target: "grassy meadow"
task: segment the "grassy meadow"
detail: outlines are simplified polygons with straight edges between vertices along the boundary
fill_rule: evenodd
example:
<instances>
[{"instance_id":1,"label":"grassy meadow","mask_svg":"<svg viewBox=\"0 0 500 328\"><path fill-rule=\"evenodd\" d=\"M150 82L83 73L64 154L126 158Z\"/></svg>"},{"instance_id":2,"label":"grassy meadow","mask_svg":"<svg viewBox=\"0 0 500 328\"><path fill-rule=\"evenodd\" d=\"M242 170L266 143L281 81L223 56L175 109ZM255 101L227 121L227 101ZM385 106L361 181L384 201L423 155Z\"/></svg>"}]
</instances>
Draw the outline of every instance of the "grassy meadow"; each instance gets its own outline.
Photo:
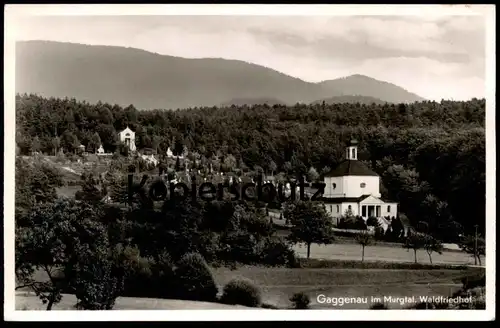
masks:
<instances>
[{"instance_id":1,"label":"grassy meadow","mask_svg":"<svg viewBox=\"0 0 500 328\"><path fill-rule=\"evenodd\" d=\"M304 292L311 298L311 308L316 309L367 309L371 304L346 304L342 307L334 307L330 304L318 304L317 295L323 294L328 297L369 297L386 296L401 297L442 295L447 296L460 289L462 277L482 269L446 269L424 270L394 269L309 269L269 268L250 266L246 266L233 270L222 268L214 269L215 279L219 285L223 285L234 278L243 277L251 280L261 287L264 303L274 305L282 308L290 306L289 298L296 292ZM395 309L403 308L410 304L399 304L395 303L388 306Z\"/></svg>"},{"instance_id":2,"label":"grassy meadow","mask_svg":"<svg viewBox=\"0 0 500 328\"><path fill-rule=\"evenodd\" d=\"M351 260L356 261L361 260L362 250L361 245L354 243L336 243L329 245L321 245L315 244L311 245L311 258L334 260ZM414 254L413 250L407 250L401 246L397 247L376 244L372 246L366 246L364 257L366 261L403 262L414 262ZM442 254L432 253L432 260L433 264L464 265L470 265L474 264L474 260L472 256L463 252L451 251L443 251ZM417 251L417 263L423 263L430 264L430 260L428 254L422 249ZM298 256L305 257L307 253L307 248L303 245L295 245L294 250Z\"/></svg>"},{"instance_id":3,"label":"grassy meadow","mask_svg":"<svg viewBox=\"0 0 500 328\"><path fill-rule=\"evenodd\" d=\"M212 268L214 278L220 290L231 280L235 278L246 278L251 280L261 289L263 303L282 308L290 307L289 299L295 292L304 292L311 298L311 309L368 309L371 304L345 304L341 307L336 307L331 304L318 304L317 299L318 295L322 294L328 297L342 298L347 297L377 297L390 296L394 297L447 296L460 289L462 285L461 281L463 277L483 272L483 268L466 268L462 267L444 268L436 265L434 269L346 268L340 268L347 263L330 263L339 267L329 268L274 268L255 266L242 266L235 269L224 267ZM235 308L230 306L215 303L195 302L159 299L119 297L114 309L213 309ZM44 306L36 296L26 294L26 290L18 292L16 299L16 310L44 310ZM65 294L60 304L55 306L54 310L72 310L76 302L75 296ZM403 304L395 303L388 306L393 309L404 308L410 304ZM37 272L38 280L43 279L43 273ZM372 267L383 266L382 263L373 263Z\"/></svg>"}]
</instances>

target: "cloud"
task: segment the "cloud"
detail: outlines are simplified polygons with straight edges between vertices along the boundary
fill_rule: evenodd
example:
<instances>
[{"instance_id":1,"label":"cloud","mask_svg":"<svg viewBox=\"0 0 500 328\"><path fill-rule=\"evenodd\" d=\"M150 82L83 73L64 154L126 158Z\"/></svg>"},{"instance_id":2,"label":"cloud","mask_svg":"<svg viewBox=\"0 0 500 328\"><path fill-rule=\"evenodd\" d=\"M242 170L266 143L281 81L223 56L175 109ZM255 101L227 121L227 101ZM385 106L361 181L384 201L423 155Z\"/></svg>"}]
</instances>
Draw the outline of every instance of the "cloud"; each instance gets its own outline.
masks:
<instances>
[{"instance_id":1,"label":"cloud","mask_svg":"<svg viewBox=\"0 0 500 328\"><path fill-rule=\"evenodd\" d=\"M242 60L262 65L305 80L314 82L354 74L362 74L397 84L424 97L431 99L452 98L459 99L484 96L485 54L485 22L482 16L250 16L68 16L52 17L28 17L18 24L18 40L35 39L133 47L162 54L192 58L213 57Z\"/></svg>"}]
</instances>

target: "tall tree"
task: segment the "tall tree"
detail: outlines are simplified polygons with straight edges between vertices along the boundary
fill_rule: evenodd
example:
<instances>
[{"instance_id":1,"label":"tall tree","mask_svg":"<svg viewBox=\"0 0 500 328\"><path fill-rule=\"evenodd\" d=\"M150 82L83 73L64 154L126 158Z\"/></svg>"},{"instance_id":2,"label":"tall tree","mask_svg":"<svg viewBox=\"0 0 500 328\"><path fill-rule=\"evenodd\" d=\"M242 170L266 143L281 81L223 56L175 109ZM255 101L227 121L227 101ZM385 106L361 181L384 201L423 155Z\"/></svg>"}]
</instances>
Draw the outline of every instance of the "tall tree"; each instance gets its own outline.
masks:
<instances>
[{"instance_id":1,"label":"tall tree","mask_svg":"<svg viewBox=\"0 0 500 328\"><path fill-rule=\"evenodd\" d=\"M328 244L332 243L334 239L333 232L333 224L331 219L322 205L318 203L310 201L299 201L296 203L289 203L285 208L284 215L286 220L288 220L292 226L288 238L290 242L297 243L305 243L307 247L307 258L310 258L310 248L312 243L324 244Z\"/></svg>"},{"instance_id":2,"label":"tall tree","mask_svg":"<svg viewBox=\"0 0 500 328\"><path fill-rule=\"evenodd\" d=\"M481 256L484 256L486 250L485 239L480 236L472 236L468 235L463 237L459 244L462 250L468 254L472 255L475 261L475 263L478 262L480 266L482 265Z\"/></svg>"},{"instance_id":3,"label":"tall tree","mask_svg":"<svg viewBox=\"0 0 500 328\"><path fill-rule=\"evenodd\" d=\"M101 140L99 134L96 132L91 136L90 141L88 146L89 150L92 150L93 152L97 152L97 150L100 146L101 144Z\"/></svg>"},{"instance_id":4,"label":"tall tree","mask_svg":"<svg viewBox=\"0 0 500 328\"><path fill-rule=\"evenodd\" d=\"M432 236L431 235L427 235L426 237L425 235L424 247L429 257L430 262L432 265L432 253L435 252L439 254L442 254L443 248L443 246L441 242Z\"/></svg>"},{"instance_id":5,"label":"tall tree","mask_svg":"<svg viewBox=\"0 0 500 328\"><path fill-rule=\"evenodd\" d=\"M62 297L61 292L72 285L70 272L79 263L76 257L83 252L101 247L99 241L107 236L104 226L99 223L98 214L95 207L72 200L64 199L53 203L37 204L29 215L19 222L16 232L16 275L18 283L16 289L26 287L33 289L47 307L47 310L51 310L54 304L58 303ZM34 273L37 270L41 270L49 277L49 281L40 281Z\"/></svg>"},{"instance_id":6,"label":"tall tree","mask_svg":"<svg viewBox=\"0 0 500 328\"><path fill-rule=\"evenodd\" d=\"M403 247L409 250L412 249L414 252L414 259L415 265L417 262L417 251L420 249L424 248L426 240L426 238L424 234L416 232L412 232L406 239L404 245L403 243Z\"/></svg>"}]
</instances>

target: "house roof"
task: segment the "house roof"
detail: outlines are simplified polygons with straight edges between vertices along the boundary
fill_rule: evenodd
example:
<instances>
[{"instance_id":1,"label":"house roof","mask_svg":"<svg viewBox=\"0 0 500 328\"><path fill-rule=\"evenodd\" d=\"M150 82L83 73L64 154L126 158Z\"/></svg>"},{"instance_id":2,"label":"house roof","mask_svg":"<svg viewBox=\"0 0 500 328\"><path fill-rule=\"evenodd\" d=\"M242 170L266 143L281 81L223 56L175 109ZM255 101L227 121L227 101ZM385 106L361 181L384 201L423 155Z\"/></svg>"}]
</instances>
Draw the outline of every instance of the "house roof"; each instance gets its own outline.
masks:
<instances>
[{"instance_id":1,"label":"house roof","mask_svg":"<svg viewBox=\"0 0 500 328\"><path fill-rule=\"evenodd\" d=\"M378 174L373 171L369 168L363 163L359 161L355 160L346 160L341 163L334 169L325 175L325 177L329 177L352 176L378 176Z\"/></svg>"}]
</instances>

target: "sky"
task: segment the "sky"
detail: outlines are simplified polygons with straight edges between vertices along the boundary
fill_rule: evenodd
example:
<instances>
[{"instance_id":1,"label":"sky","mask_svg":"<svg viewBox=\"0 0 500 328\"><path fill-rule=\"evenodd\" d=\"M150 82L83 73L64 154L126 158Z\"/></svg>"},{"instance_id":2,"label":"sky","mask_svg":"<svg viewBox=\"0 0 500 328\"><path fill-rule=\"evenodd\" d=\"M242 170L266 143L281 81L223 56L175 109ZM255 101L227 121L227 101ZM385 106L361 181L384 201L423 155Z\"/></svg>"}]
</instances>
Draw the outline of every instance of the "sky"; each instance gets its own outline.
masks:
<instances>
[{"instance_id":1,"label":"sky","mask_svg":"<svg viewBox=\"0 0 500 328\"><path fill-rule=\"evenodd\" d=\"M366 75L376 79L393 83L430 100L452 99L465 100L475 97L485 97L485 18L478 16L322 16L40 16L20 19L16 25L16 40L47 40L99 45L108 45L138 48L161 54L190 58L211 57L242 60L271 68L312 83L355 74Z\"/></svg>"}]
</instances>

